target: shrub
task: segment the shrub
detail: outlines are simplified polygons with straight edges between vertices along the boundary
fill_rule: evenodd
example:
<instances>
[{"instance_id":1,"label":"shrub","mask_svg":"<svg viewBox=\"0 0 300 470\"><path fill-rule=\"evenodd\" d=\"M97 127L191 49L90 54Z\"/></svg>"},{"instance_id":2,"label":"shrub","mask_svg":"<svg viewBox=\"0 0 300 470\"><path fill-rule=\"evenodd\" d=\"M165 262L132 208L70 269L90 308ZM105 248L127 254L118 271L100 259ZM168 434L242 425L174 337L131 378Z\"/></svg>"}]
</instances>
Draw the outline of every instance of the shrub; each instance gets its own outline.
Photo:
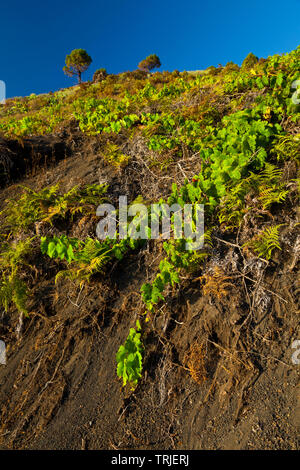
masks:
<instances>
[{"instance_id":1,"label":"shrub","mask_svg":"<svg viewBox=\"0 0 300 470\"><path fill-rule=\"evenodd\" d=\"M208 73L213 76L217 75L220 71L221 70L214 66L210 66L206 69L207 73Z\"/></svg>"},{"instance_id":2,"label":"shrub","mask_svg":"<svg viewBox=\"0 0 300 470\"><path fill-rule=\"evenodd\" d=\"M242 70L247 70L251 69L254 65L258 63L259 58L252 53L249 53L245 59L244 60L242 64Z\"/></svg>"},{"instance_id":3,"label":"shrub","mask_svg":"<svg viewBox=\"0 0 300 470\"><path fill-rule=\"evenodd\" d=\"M239 66L233 62L231 61L232 62L228 62L224 68L224 71L226 71L226 73L232 71L239 71Z\"/></svg>"},{"instance_id":4,"label":"shrub","mask_svg":"<svg viewBox=\"0 0 300 470\"><path fill-rule=\"evenodd\" d=\"M137 69L137 70L125 72L119 75L123 78L128 79L144 80L143 79L147 78L147 73L145 70L141 70Z\"/></svg>"},{"instance_id":5,"label":"shrub","mask_svg":"<svg viewBox=\"0 0 300 470\"><path fill-rule=\"evenodd\" d=\"M151 70L155 69L153 68L158 68L162 65L161 64L160 60L156 54L151 54L153 55L149 55L146 59L142 60L138 65L138 68L141 70L148 72Z\"/></svg>"},{"instance_id":6,"label":"shrub","mask_svg":"<svg viewBox=\"0 0 300 470\"><path fill-rule=\"evenodd\" d=\"M93 75L93 83L101 82L103 80L107 77L107 72L105 68L101 68L97 70L96 70L94 74Z\"/></svg>"}]
</instances>

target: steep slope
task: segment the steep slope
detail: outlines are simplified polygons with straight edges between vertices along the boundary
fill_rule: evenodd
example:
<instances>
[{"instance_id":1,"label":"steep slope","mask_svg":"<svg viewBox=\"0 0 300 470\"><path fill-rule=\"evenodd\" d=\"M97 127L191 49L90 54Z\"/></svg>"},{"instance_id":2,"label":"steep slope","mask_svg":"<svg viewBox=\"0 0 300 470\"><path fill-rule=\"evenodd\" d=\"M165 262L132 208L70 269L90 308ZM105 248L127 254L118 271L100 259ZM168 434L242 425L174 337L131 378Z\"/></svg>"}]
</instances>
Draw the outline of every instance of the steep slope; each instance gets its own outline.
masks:
<instances>
[{"instance_id":1,"label":"steep slope","mask_svg":"<svg viewBox=\"0 0 300 470\"><path fill-rule=\"evenodd\" d=\"M300 49L240 67L233 64L196 73L165 72L148 75L139 71L109 76L97 84L90 83L46 95L12 99L0 108L1 221L0 300L2 307L0 334L7 346L7 365L0 365L1 448L86 449L255 449L299 449L299 365L292 360L292 343L299 338L298 272L300 247L297 172L300 150L300 111L294 82L300 78ZM201 250L187 251L178 239L96 241L97 205L106 199L117 207L119 195L127 195L129 204L137 200L150 208L150 203L205 204L205 244ZM116 373L116 354L132 327L138 335L137 319L141 325L142 371L136 362L125 388ZM125 377L124 361L118 369Z\"/></svg>"}]
</instances>

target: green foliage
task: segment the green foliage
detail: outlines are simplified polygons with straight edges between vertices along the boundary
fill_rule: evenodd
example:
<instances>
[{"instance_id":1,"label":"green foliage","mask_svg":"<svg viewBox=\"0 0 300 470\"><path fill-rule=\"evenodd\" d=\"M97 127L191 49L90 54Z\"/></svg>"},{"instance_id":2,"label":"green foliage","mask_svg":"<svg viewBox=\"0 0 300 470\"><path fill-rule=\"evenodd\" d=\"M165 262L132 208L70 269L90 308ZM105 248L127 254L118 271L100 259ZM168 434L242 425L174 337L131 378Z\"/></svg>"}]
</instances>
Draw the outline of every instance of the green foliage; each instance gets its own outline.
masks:
<instances>
[{"instance_id":1,"label":"green foliage","mask_svg":"<svg viewBox=\"0 0 300 470\"><path fill-rule=\"evenodd\" d=\"M273 56L264 61L259 61L249 69L239 69L231 64L222 68L214 69L216 73L203 73L196 75L185 73L157 73L149 77L145 74L136 79L133 72L130 74L110 75L100 82L92 84L80 89L61 90L52 94L10 99L0 110L0 130L6 135L22 136L38 134L52 133L61 123L72 120L74 116L74 106L76 102L75 118L79 120L82 132L93 133L112 132L116 133L133 128L138 132L138 127L122 123L126 116L133 114L139 117L145 109L149 110L149 105L155 104L159 114L166 111L176 117L182 113L179 107L174 111L172 103L176 97L181 97L187 103L194 96L209 87L213 90L213 96L245 92L237 106L231 105L235 111L243 105L243 100L248 98L246 92L267 89L269 92L257 96L254 106L258 104L263 108L269 107L272 111L272 119L281 122L285 109L295 115L289 117L295 122L299 119L299 108L291 100L293 81L299 79L299 60L300 48L287 54ZM202 129L206 125L216 125L216 108L208 102L202 101L195 120ZM205 113L209 121L204 119ZM92 103L93 109L88 109ZM101 109L101 104L107 111ZM185 110L190 111L188 106Z\"/></svg>"},{"instance_id":2,"label":"green foliage","mask_svg":"<svg viewBox=\"0 0 300 470\"><path fill-rule=\"evenodd\" d=\"M174 73L163 72L147 73L155 66L161 65L158 58L146 59L139 64L143 70L108 76L102 68L94 74L94 83L42 96L10 99L5 107L0 107L0 131L7 136L22 136L50 133L76 118L82 132L91 135L99 135L103 158L120 172L129 162L129 157L122 152L122 144L136 137L145 143L150 151L146 163L156 171L164 171L166 165L184 157L184 151L199 158L202 170L180 186L174 183L166 201L160 200L159 204L191 204L193 208L192 227L196 224L195 204L205 204L205 243L212 246L214 225L218 219L222 229L235 230L249 214L252 219L270 215L274 204L282 204L286 199L291 186L284 180L282 169L274 166L275 161L279 165L288 160L299 160L299 136L296 125L300 118L300 106L292 102L293 82L299 79L300 47L289 53L258 60L253 54L249 54L241 67L229 62L225 67L211 67L205 71ZM104 271L109 261L123 259L127 252L139 248L144 241L132 239L129 234L128 238L100 241L91 239L81 240L64 236L42 239L41 247L44 254L57 259L67 265L67 269L58 272L57 279L64 276L76 280L89 280L92 275ZM19 200L13 201L4 214L7 229L12 230L32 228L33 222L43 220L52 223L59 219L74 218L76 214L92 212L101 199L101 190L92 189L90 195L77 187L62 195L58 188L53 187L40 192L25 191ZM209 255L202 250L186 250L186 240L173 238L163 244L164 255L152 283L145 283L140 290L147 312L153 312L158 304L164 301L190 271L198 270L201 262ZM132 329L118 365L120 378L136 385L142 369L141 355L134 360L129 351L138 351L135 341L140 340L137 330ZM270 227L244 246L254 250L260 256L270 259L275 248L280 248L278 226ZM170 223L174 230L174 215ZM130 220L139 225L138 218Z\"/></svg>"},{"instance_id":3,"label":"green foliage","mask_svg":"<svg viewBox=\"0 0 300 470\"><path fill-rule=\"evenodd\" d=\"M108 239L101 241L96 239L88 238L85 240L80 240L76 238L70 238L65 235L50 237L41 237L41 252L52 258L56 258L68 262L69 269L59 271L56 277L56 281L61 278L67 278L78 281L89 281L92 276L98 273L103 273L106 266L113 259L121 260L126 252L131 249L135 249L145 242L145 240L133 239L129 236L124 239L118 240L118 233L116 233L114 239ZM139 216L130 218L127 224L133 223L140 224Z\"/></svg>"},{"instance_id":4,"label":"green foliage","mask_svg":"<svg viewBox=\"0 0 300 470\"><path fill-rule=\"evenodd\" d=\"M156 54L151 54L153 55L149 55L146 59L142 60L138 65L138 68L141 70L148 72L151 70L155 69L153 68L158 68L162 65L161 64L160 60Z\"/></svg>"},{"instance_id":5,"label":"green foliage","mask_svg":"<svg viewBox=\"0 0 300 470\"><path fill-rule=\"evenodd\" d=\"M5 308L6 312L12 302L18 310L26 315L28 314L27 306L28 290L25 282L21 279L20 274L22 268L27 265L26 259L31 250L32 238L15 242L9 242L9 240L4 241L1 245L0 262L0 304Z\"/></svg>"},{"instance_id":6,"label":"green foliage","mask_svg":"<svg viewBox=\"0 0 300 470\"><path fill-rule=\"evenodd\" d=\"M73 217L77 214L89 214L94 213L95 207L104 202L105 198L103 197L107 191L109 185L99 184L94 184L83 186L77 185L72 188L66 193L57 195L53 204L48 209L44 219L51 222L53 218L65 218L69 216Z\"/></svg>"},{"instance_id":7,"label":"green foliage","mask_svg":"<svg viewBox=\"0 0 300 470\"><path fill-rule=\"evenodd\" d=\"M165 300L163 293L167 285L175 286L175 285L180 283L180 279L179 275L181 270L184 269L187 271L199 268L199 264L207 258L208 254L203 252L193 251L188 251L186 248L186 240L182 239L176 240L172 239L164 243L164 249L167 255L160 263L159 268L160 271L157 275L152 283L146 283L142 285L141 290L142 299L148 311L150 312L154 310L156 304ZM210 232L203 236L205 239L210 238Z\"/></svg>"},{"instance_id":8,"label":"green foliage","mask_svg":"<svg viewBox=\"0 0 300 470\"><path fill-rule=\"evenodd\" d=\"M1 245L0 260L0 269L3 270L9 269L16 270L19 266L23 265L23 266L27 264L26 261L27 256L30 254L32 247L32 242L34 238L27 238L24 240L20 240L16 242L14 241L5 240Z\"/></svg>"},{"instance_id":9,"label":"green foliage","mask_svg":"<svg viewBox=\"0 0 300 470\"><path fill-rule=\"evenodd\" d=\"M83 248L79 251L75 260L77 263L77 267L71 273L71 278L74 272L75 274L75 279L89 280L92 275L103 272L105 267L109 261L113 258L112 255L111 249L108 243L101 242L100 241L89 238L85 242Z\"/></svg>"},{"instance_id":10,"label":"green foliage","mask_svg":"<svg viewBox=\"0 0 300 470\"><path fill-rule=\"evenodd\" d=\"M82 131L90 134L111 133L119 134L122 129L129 129L140 119L135 113L129 114L127 113L128 107L127 101L116 103L112 100L93 100L83 102L80 100L74 102L74 116L79 122L79 126Z\"/></svg>"},{"instance_id":11,"label":"green foliage","mask_svg":"<svg viewBox=\"0 0 300 470\"><path fill-rule=\"evenodd\" d=\"M30 226L35 222L43 218L49 207L54 204L57 196L58 188L58 184L49 188L45 188L38 192L26 187L20 187L23 189L23 193L17 198L6 201L6 207L2 213L5 217L5 222L12 230L17 231L20 229L24 229Z\"/></svg>"},{"instance_id":12,"label":"green foliage","mask_svg":"<svg viewBox=\"0 0 300 470\"><path fill-rule=\"evenodd\" d=\"M121 167L125 167L128 163L130 159L130 156L128 155L123 154L120 150L119 146L116 145L108 142L103 153L105 160L113 166L117 168Z\"/></svg>"},{"instance_id":13,"label":"green foliage","mask_svg":"<svg viewBox=\"0 0 300 470\"><path fill-rule=\"evenodd\" d=\"M62 260L66 260L69 264L70 263L77 258L74 253L74 249L78 249L80 242L78 239L73 238L69 238L65 235L62 235L59 237L54 236L53 238L49 239L46 237L41 237L41 253L46 254L51 258L58 258Z\"/></svg>"},{"instance_id":14,"label":"green foliage","mask_svg":"<svg viewBox=\"0 0 300 470\"><path fill-rule=\"evenodd\" d=\"M246 214L250 212L255 215L259 216L261 211L269 209L272 204L277 203L279 204L284 202L288 194L287 183L282 182L282 170L267 162L264 169L259 174L251 172L249 176L243 179L235 185L229 185L227 193L222 199L219 208L218 215L219 221L227 230L231 230L239 226Z\"/></svg>"},{"instance_id":15,"label":"green foliage","mask_svg":"<svg viewBox=\"0 0 300 470\"><path fill-rule=\"evenodd\" d=\"M2 278L0 278L0 303L4 308L6 312L12 302L19 311L23 313L27 316L28 315L27 306L28 289L24 281L19 278L15 272L12 272L8 275L4 275L2 272Z\"/></svg>"},{"instance_id":16,"label":"green foliage","mask_svg":"<svg viewBox=\"0 0 300 470\"><path fill-rule=\"evenodd\" d=\"M258 191L258 199L261 203L263 209L268 209L272 204L277 203L279 204L285 201L287 195L289 191L286 189L287 185L286 183L282 182L282 170L278 169L273 165L267 163L265 168L259 176L258 179L259 184Z\"/></svg>"},{"instance_id":17,"label":"green foliage","mask_svg":"<svg viewBox=\"0 0 300 470\"><path fill-rule=\"evenodd\" d=\"M297 161L299 164L300 156L300 135L299 133L295 135L288 135L276 136L273 148L271 149L271 153L276 155L278 161L293 160Z\"/></svg>"},{"instance_id":18,"label":"green foliage","mask_svg":"<svg viewBox=\"0 0 300 470\"><path fill-rule=\"evenodd\" d=\"M253 54L254 53L249 53L244 60L242 64L242 70L246 70L250 69L255 65L258 63L258 57Z\"/></svg>"},{"instance_id":19,"label":"green foliage","mask_svg":"<svg viewBox=\"0 0 300 470\"><path fill-rule=\"evenodd\" d=\"M235 191L236 200L240 205L240 192L246 189L238 187L240 183L250 170L259 170L264 166L267 156L266 149L274 133L280 131L280 125L273 126L261 119L261 115L259 111L244 110L225 117L222 122L223 126L219 129L210 129L210 136L202 140L198 157L204 162L200 174L195 176L192 183L186 181L180 189L173 183L171 194L167 201L169 205L178 204L182 207L186 204L205 204L207 213L212 213L219 203L221 198L225 196L229 187ZM195 253L187 251L185 246L186 240L172 240L164 244L164 248L168 256L160 266L160 272L152 283L143 285L141 291L147 310L152 311L154 307L160 300L164 300L163 292L167 284L173 285L179 282L179 270L188 268L195 260ZM283 191L279 192L273 191L266 192L269 187L265 187L261 195L262 203L265 207L275 201L282 201L287 193ZM241 207L236 207L235 218L238 210L242 217ZM175 124L171 121L167 121L171 127ZM205 259L206 254L202 253L202 259ZM266 181L262 177L261 185ZM270 182L272 176L268 175ZM232 207L235 202L231 201ZM231 213L229 217L234 217Z\"/></svg>"},{"instance_id":20,"label":"green foliage","mask_svg":"<svg viewBox=\"0 0 300 470\"><path fill-rule=\"evenodd\" d=\"M25 231L31 228L36 221L49 221L50 223L59 218L73 217L79 213L89 214L95 212L95 207L103 201L103 196L107 190L107 185L95 185L76 186L64 194L59 193L58 185L43 189L37 192L29 188L22 187L23 191L19 198L6 201L6 206L1 214L4 218L3 228L12 234L19 233L20 229ZM26 259L32 248L32 237L16 242L10 241L8 236L2 241L0 249L0 274L1 280L0 291L0 302L6 309L13 302L18 309L27 314L26 307L28 292L25 282L21 277L21 271L27 264ZM64 273L67 277L82 279L89 279L92 274L99 272L107 261L107 256L103 252L103 246L98 246L98 251L92 259L87 258L88 249L89 251L92 243L88 240L85 244L81 241L76 239L68 239L65 235L48 240L46 236L41 238L41 251L51 257L65 260L69 263L77 261L78 265L76 269L72 269ZM78 254L79 248L82 248L82 253Z\"/></svg>"},{"instance_id":21,"label":"green foliage","mask_svg":"<svg viewBox=\"0 0 300 470\"><path fill-rule=\"evenodd\" d=\"M125 342L125 344L120 346L116 356L117 366L117 376L123 380L123 386L125 386L128 382L133 390L137 386L138 381L141 377L142 367L142 357L143 347L141 339L141 334L140 332L141 328L139 323L137 320L136 325L136 329L131 328L128 336Z\"/></svg>"},{"instance_id":22,"label":"green foliage","mask_svg":"<svg viewBox=\"0 0 300 470\"><path fill-rule=\"evenodd\" d=\"M61 260L66 260L67 264L71 264L70 269L59 271L56 277L56 281L62 277L80 281L89 281L92 275L103 272L105 266L112 258L112 251L108 242L102 242L89 238L84 241L74 238L69 238L65 235L61 235L60 237L41 237L41 252L47 255L51 258L57 258Z\"/></svg>"},{"instance_id":23,"label":"green foliage","mask_svg":"<svg viewBox=\"0 0 300 470\"><path fill-rule=\"evenodd\" d=\"M277 248L277 249L281 250L279 236L279 229L282 225L275 225L277 226L267 227L260 235L256 236L250 241L243 245L254 249L254 251L259 255L257 256L262 257L268 260L271 258L273 250Z\"/></svg>"},{"instance_id":24,"label":"green foliage","mask_svg":"<svg viewBox=\"0 0 300 470\"><path fill-rule=\"evenodd\" d=\"M70 54L66 56L65 63L67 64L63 68L64 73L70 76L77 76L79 84L81 82L81 77L83 72L87 70L92 61L91 57L88 54L84 49L74 49Z\"/></svg>"},{"instance_id":25,"label":"green foliage","mask_svg":"<svg viewBox=\"0 0 300 470\"><path fill-rule=\"evenodd\" d=\"M2 213L5 219L5 225L14 232L31 227L36 221L47 221L51 223L58 218L72 217L79 213L83 214L93 213L96 206L100 204L104 201L103 197L107 190L108 186L95 184L83 187L79 186L74 186L69 192L62 194L59 190L59 184L37 191L35 191L30 188L20 186L23 190L22 194L17 198L6 201L6 206Z\"/></svg>"}]
</instances>

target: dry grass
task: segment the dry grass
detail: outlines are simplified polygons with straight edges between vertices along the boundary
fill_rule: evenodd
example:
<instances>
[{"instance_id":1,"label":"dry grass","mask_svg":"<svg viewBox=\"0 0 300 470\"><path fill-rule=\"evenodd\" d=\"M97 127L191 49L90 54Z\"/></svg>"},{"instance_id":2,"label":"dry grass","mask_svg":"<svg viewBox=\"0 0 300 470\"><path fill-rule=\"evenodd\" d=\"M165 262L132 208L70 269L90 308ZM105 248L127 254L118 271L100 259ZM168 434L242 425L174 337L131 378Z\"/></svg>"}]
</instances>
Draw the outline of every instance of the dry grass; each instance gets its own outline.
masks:
<instances>
[{"instance_id":1,"label":"dry grass","mask_svg":"<svg viewBox=\"0 0 300 470\"><path fill-rule=\"evenodd\" d=\"M185 357L185 362L189 370L191 376L196 383L201 384L207 380L207 373L205 363L205 354L203 345L196 342L194 342L190 347L188 352Z\"/></svg>"}]
</instances>

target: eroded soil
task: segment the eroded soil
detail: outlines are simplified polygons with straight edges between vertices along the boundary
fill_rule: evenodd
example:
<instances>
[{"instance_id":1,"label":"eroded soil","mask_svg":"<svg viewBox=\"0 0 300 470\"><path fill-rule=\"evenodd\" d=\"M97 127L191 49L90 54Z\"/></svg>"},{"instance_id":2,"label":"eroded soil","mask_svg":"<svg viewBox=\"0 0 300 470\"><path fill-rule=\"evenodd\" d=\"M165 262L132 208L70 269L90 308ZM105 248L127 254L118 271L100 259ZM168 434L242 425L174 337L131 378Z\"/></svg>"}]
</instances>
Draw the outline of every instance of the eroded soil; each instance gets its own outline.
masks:
<instances>
[{"instance_id":1,"label":"eroded soil","mask_svg":"<svg viewBox=\"0 0 300 470\"><path fill-rule=\"evenodd\" d=\"M298 258L300 250L299 230L295 229L299 216L295 197L274 214L274 223L286 223L286 228L282 240L282 249L269 264L239 249L254 226L246 226L235 239L219 231L207 262L184 280L179 290L169 291L166 302L146 325L144 371L143 378L134 392L122 388L116 374L115 354L143 309L139 293L142 284L153 277L162 255L161 243L150 241L141 251L129 253L123 261L111 265L106 273L81 288L67 281L55 285L54 280L58 265L56 261L39 256L37 246L32 255L36 269L31 272L33 293L30 318L22 318L17 312L1 313L0 335L7 345L7 365L0 365L1 448L30 449L299 449L300 403L299 382L300 366L292 363L292 341L300 339ZM115 202L119 194L127 194L130 201L140 194L146 199L167 192L176 171L177 178L184 178L177 165L163 178L158 178L143 162L142 143L136 141L127 152L137 155L123 171L113 170L103 160L97 139L85 140L73 130L63 148L60 143L66 136L48 137L35 142L33 155L29 150L30 141L25 142L23 150L32 162L26 171L17 162L13 163L14 172L2 182L5 186L0 193L1 206L18 191L17 182L37 189L59 182L66 191L76 184L104 182L110 183L109 196ZM227 277L219 291L205 294L198 278L205 273L210 274L217 265ZM92 219L68 228L68 234L94 234L96 222ZM18 151L18 144L2 141L1 146L3 155ZM45 161L44 154L54 155L51 161ZM41 155L38 163L33 156L36 152ZM196 171L194 162L189 171Z\"/></svg>"}]
</instances>

